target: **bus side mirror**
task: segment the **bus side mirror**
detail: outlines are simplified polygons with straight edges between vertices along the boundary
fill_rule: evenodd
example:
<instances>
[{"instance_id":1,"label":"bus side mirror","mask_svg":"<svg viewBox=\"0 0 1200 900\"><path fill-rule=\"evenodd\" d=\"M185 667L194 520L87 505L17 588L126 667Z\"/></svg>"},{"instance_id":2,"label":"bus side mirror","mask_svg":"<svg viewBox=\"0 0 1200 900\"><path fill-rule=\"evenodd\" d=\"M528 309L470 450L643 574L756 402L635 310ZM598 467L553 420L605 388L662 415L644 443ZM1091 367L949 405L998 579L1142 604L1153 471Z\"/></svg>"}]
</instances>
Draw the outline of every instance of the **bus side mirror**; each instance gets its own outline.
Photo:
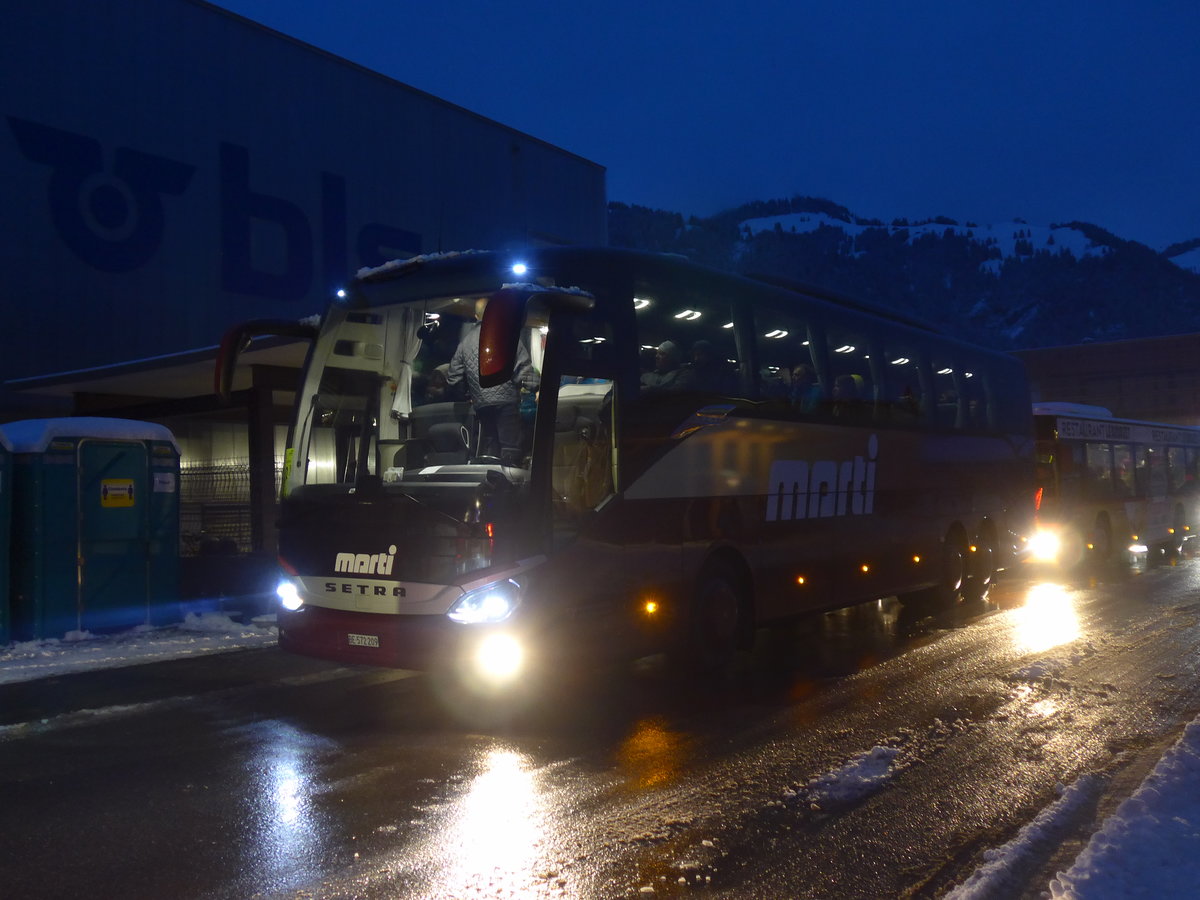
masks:
<instances>
[{"instance_id":1,"label":"bus side mirror","mask_svg":"<svg viewBox=\"0 0 1200 900\"><path fill-rule=\"evenodd\" d=\"M288 337L315 340L319 331L315 325L295 320L279 320L261 319L244 322L229 329L222 338L216 360L214 375L214 391L222 401L227 403L231 396L233 380L239 356L248 348L253 338L264 336Z\"/></svg>"},{"instance_id":2,"label":"bus side mirror","mask_svg":"<svg viewBox=\"0 0 1200 900\"><path fill-rule=\"evenodd\" d=\"M512 377L515 366L526 303L535 299L545 310L576 315L585 314L594 308L595 299L592 295L577 289L548 289L531 292L509 288L491 295L484 310L480 330L479 365L479 382L481 387L492 387L508 382Z\"/></svg>"},{"instance_id":3,"label":"bus side mirror","mask_svg":"<svg viewBox=\"0 0 1200 900\"><path fill-rule=\"evenodd\" d=\"M515 291L503 290L491 295L483 313L480 330L479 357L479 383L481 387L493 387L511 381L515 365L521 327L524 315L524 295Z\"/></svg>"}]
</instances>

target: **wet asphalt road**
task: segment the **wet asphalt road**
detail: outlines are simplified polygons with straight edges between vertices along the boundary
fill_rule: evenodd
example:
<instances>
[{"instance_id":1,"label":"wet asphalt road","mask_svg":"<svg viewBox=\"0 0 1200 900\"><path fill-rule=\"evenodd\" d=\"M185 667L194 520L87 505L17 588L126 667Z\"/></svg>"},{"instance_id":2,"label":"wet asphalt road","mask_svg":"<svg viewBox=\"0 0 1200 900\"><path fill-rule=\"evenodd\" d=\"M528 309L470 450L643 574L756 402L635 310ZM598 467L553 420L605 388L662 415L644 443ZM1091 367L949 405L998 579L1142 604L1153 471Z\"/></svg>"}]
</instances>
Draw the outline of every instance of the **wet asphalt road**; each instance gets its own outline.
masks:
<instances>
[{"instance_id":1,"label":"wet asphalt road","mask_svg":"<svg viewBox=\"0 0 1200 900\"><path fill-rule=\"evenodd\" d=\"M1200 560L1117 568L1099 577L1060 581L1035 572L1013 572L994 588L988 604L939 623L907 623L893 600L824 616L784 632L762 634L755 655L721 682L679 682L654 662L560 688L531 714L473 728L448 710L431 679L413 673L339 667L263 649L0 686L0 725L24 724L0 731L0 895L11 897L247 898L252 897L841 897L938 896L955 885L1057 797L1056 787L1091 771L1105 779L1110 791L1016 873L1007 896L1036 896L1133 778L1200 708ZM857 788L847 763L881 760L877 783Z\"/></svg>"}]
</instances>

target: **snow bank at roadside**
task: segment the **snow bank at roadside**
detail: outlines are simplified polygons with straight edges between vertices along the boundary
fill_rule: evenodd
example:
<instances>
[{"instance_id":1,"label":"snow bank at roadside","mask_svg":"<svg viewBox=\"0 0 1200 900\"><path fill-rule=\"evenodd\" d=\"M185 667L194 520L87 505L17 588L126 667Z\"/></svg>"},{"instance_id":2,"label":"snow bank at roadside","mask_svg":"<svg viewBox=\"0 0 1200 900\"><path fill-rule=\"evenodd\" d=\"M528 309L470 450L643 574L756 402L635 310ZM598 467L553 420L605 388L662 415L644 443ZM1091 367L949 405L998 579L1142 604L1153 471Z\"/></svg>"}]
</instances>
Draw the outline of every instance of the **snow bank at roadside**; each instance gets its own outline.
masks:
<instances>
[{"instance_id":1,"label":"snow bank at roadside","mask_svg":"<svg viewBox=\"0 0 1200 900\"><path fill-rule=\"evenodd\" d=\"M164 627L140 626L125 632L100 636L87 632L70 632L61 639L20 642L0 646L0 684L5 684L79 672L141 664L217 652L271 646L277 642L278 633L273 616L257 618L251 625L240 624L221 612L188 613L183 623Z\"/></svg>"}]
</instances>

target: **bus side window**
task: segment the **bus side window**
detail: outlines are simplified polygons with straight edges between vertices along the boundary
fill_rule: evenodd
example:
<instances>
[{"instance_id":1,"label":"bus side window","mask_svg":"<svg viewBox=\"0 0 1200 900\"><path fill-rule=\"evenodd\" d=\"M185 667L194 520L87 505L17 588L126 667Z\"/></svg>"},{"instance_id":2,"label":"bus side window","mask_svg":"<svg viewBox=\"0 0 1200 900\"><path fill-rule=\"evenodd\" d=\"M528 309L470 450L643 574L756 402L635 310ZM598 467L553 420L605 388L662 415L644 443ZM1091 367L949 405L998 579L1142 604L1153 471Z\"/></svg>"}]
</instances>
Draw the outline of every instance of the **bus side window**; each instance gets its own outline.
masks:
<instances>
[{"instance_id":1,"label":"bus side window","mask_svg":"<svg viewBox=\"0 0 1200 900\"><path fill-rule=\"evenodd\" d=\"M829 400L829 410L834 417L849 421L869 421L873 416L876 398L870 358L871 350L866 334L839 327L831 327L827 337L827 344L832 390Z\"/></svg>"},{"instance_id":2,"label":"bus side window","mask_svg":"<svg viewBox=\"0 0 1200 900\"><path fill-rule=\"evenodd\" d=\"M1132 444L1113 444L1113 469L1114 485L1120 497L1135 497L1134 457Z\"/></svg>"},{"instance_id":3,"label":"bus side window","mask_svg":"<svg viewBox=\"0 0 1200 900\"><path fill-rule=\"evenodd\" d=\"M1085 445L1086 459L1087 496L1092 499L1102 500L1111 498L1115 494L1112 473L1112 458L1110 445L1106 443L1101 444L1089 443Z\"/></svg>"},{"instance_id":4,"label":"bus side window","mask_svg":"<svg viewBox=\"0 0 1200 900\"><path fill-rule=\"evenodd\" d=\"M730 304L723 299L693 294L685 297L657 294L648 290L634 300L641 356L641 382L644 394L695 392L718 396L731 396L738 392L739 363Z\"/></svg>"},{"instance_id":5,"label":"bus side window","mask_svg":"<svg viewBox=\"0 0 1200 900\"><path fill-rule=\"evenodd\" d=\"M933 372L935 405L935 421L938 426L944 428L956 428L961 427L959 386L957 382L955 366L948 358L938 356L933 359Z\"/></svg>"},{"instance_id":6,"label":"bus side window","mask_svg":"<svg viewBox=\"0 0 1200 900\"><path fill-rule=\"evenodd\" d=\"M962 371L959 381L963 402L961 406L959 427L969 431L989 431L989 411L987 393L985 389L985 381L986 373L971 369Z\"/></svg>"},{"instance_id":7,"label":"bus side window","mask_svg":"<svg viewBox=\"0 0 1200 900\"><path fill-rule=\"evenodd\" d=\"M883 354L883 362L881 369L883 388L879 402L881 414L894 424L909 425L921 422L928 407L928 399L921 364L922 355L916 347L889 341Z\"/></svg>"},{"instance_id":8,"label":"bus side window","mask_svg":"<svg viewBox=\"0 0 1200 900\"><path fill-rule=\"evenodd\" d=\"M1168 447L1167 454L1170 494L1175 495L1181 493L1185 485L1186 473L1185 448L1177 446Z\"/></svg>"},{"instance_id":9,"label":"bus side window","mask_svg":"<svg viewBox=\"0 0 1200 900\"><path fill-rule=\"evenodd\" d=\"M755 335L759 367L756 398L772 402L778 413L808 415L820 411L828 393L828 386L822 374L819 356L813 353L815 344L810 326L790 312L760 308L755 311Z\"/></svg>"}]
</instances>

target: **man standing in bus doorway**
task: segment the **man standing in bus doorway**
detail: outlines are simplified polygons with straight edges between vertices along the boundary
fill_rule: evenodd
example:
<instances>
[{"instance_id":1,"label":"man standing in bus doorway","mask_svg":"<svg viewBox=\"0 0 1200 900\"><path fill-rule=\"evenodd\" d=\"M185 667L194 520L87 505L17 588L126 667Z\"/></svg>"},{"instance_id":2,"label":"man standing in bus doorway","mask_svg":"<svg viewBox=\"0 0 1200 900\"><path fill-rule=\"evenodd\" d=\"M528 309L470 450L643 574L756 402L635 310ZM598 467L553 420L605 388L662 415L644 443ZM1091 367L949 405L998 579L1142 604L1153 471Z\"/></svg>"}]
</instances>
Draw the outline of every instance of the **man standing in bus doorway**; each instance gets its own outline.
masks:
<instances>
[{"instance_id":1,"label":"man standing in bus doorway","mask_svg":"<svg viewBox=\"0 0 1200 900\"><path fill-rule=\"evenodd\" d=\"M475 456L498 458L503 466L518 466L522 452L522 431L519 407L522 388L532 391L537 389L540 379L533 367L528 351L523 343L518 343L517 356L512 378L504 384L484 389L479 382L479 348L481 321L488 299L480 298L475 303L475 319L465 330L449 364L446 381L452 389L465 381L479 427L479 445Z\"/></svg>"}]
</instances>

